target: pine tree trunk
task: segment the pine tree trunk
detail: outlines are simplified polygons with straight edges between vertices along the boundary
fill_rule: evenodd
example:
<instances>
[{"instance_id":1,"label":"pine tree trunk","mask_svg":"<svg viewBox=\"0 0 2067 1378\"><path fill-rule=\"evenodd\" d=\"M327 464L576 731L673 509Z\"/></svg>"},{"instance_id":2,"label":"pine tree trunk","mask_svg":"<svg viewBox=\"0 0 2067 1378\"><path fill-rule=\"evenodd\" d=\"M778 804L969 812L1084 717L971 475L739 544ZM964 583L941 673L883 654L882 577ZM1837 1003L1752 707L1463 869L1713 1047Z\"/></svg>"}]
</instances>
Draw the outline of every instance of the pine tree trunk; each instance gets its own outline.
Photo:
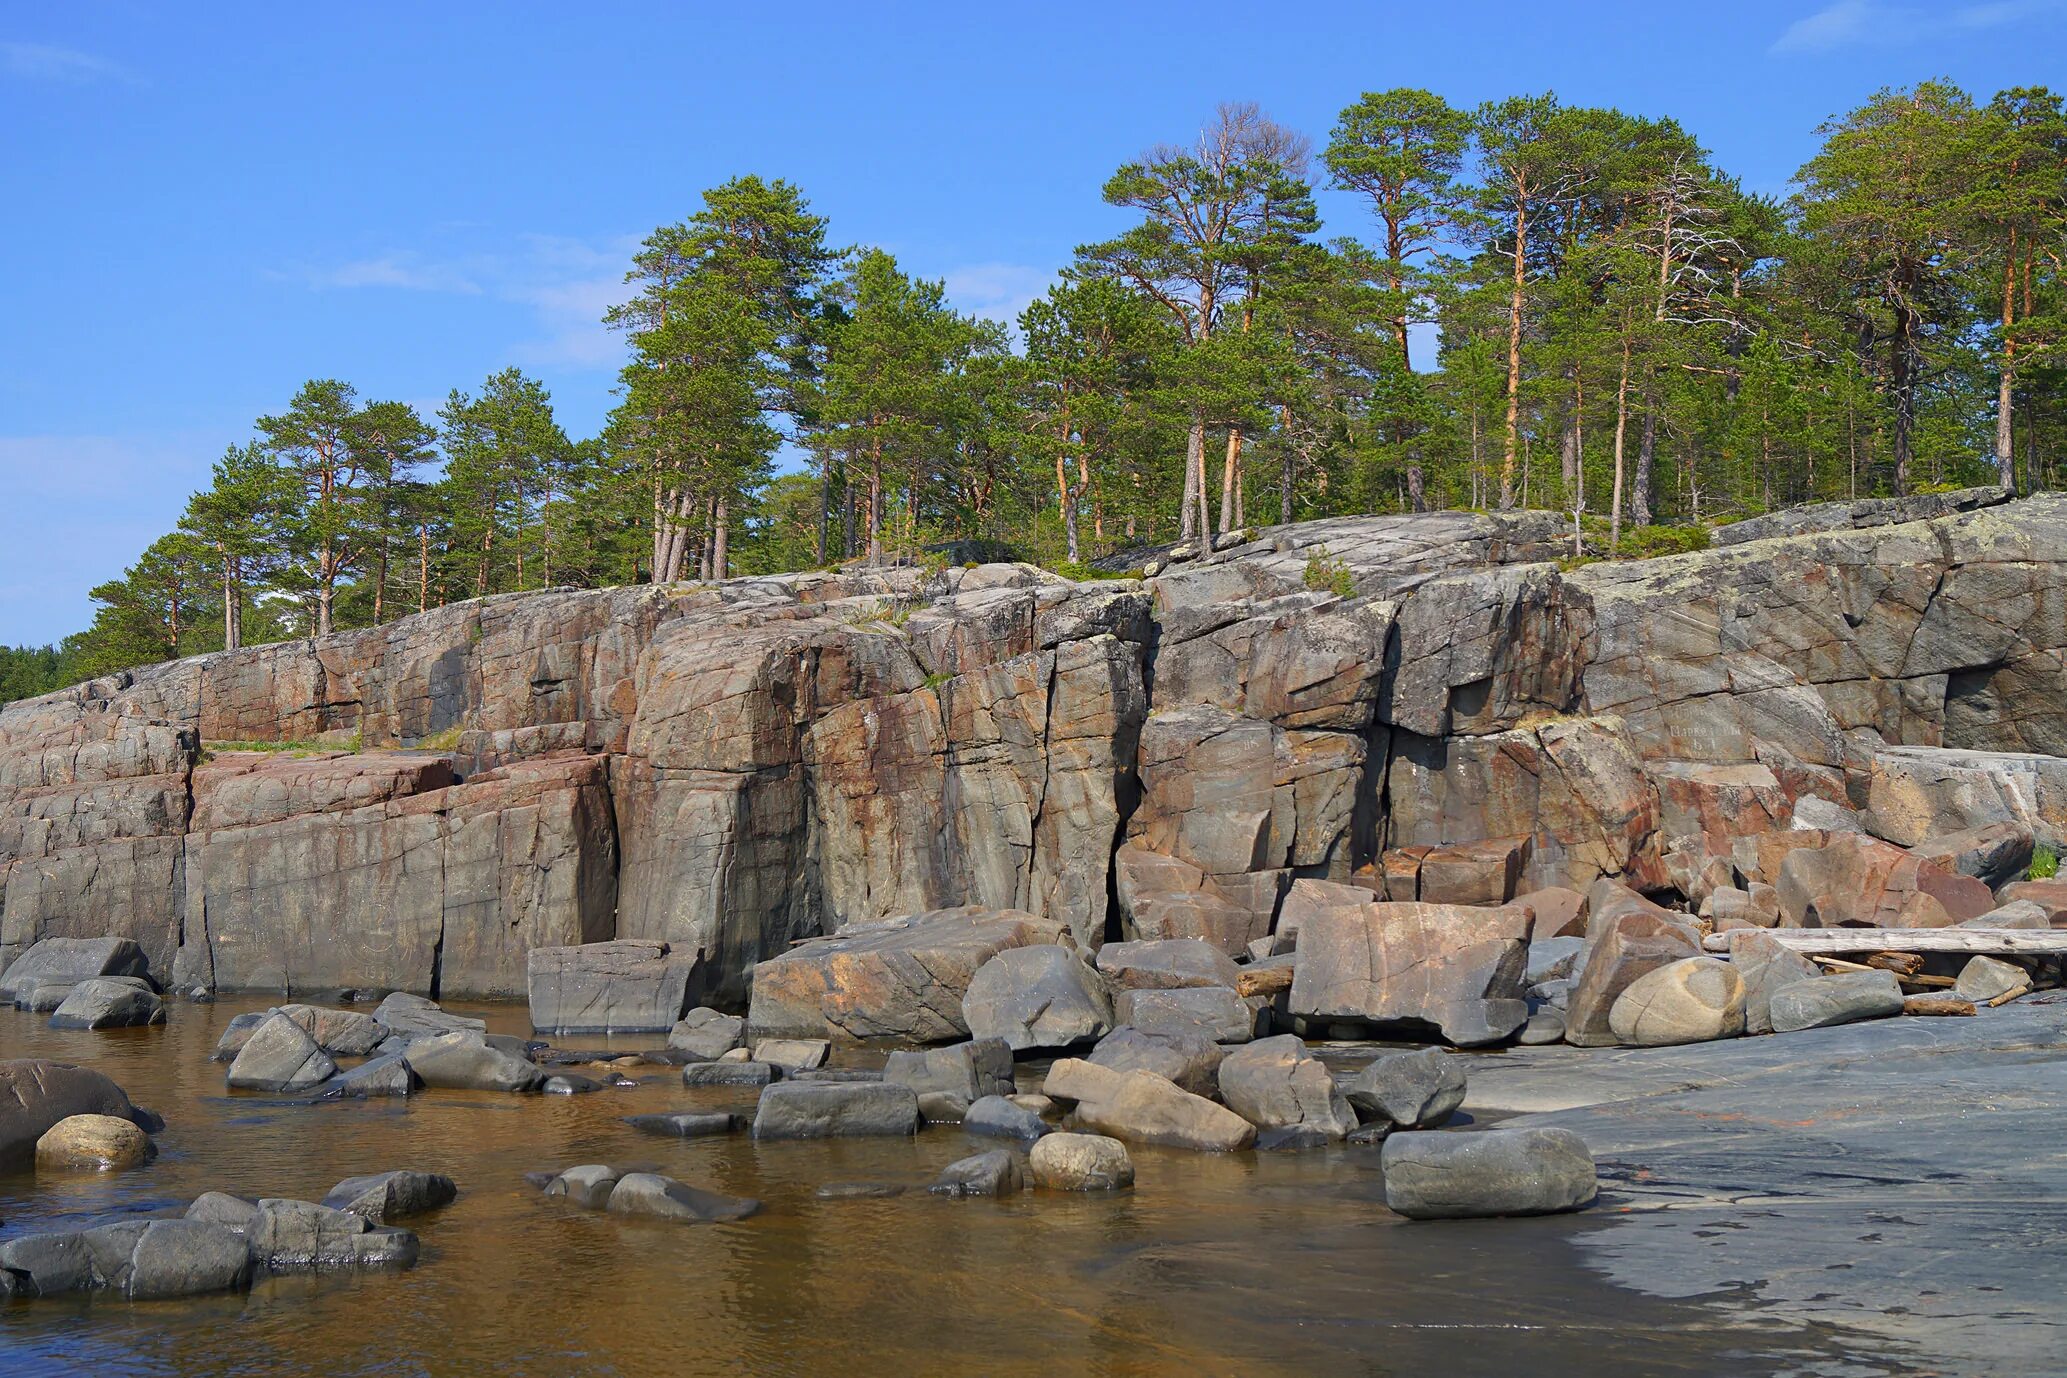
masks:
<instances>
[{"instance_id":1,"label":"pine tree trunk","mask_svg":"<svg viewBox=\"0 0 2067 1378\"><path fill-rule=\"evenodd\" d=\"M1622 342L1622 355L1616 402L1616 423L1613 448L1614 466L1610 522L1610 556L1618 553L1622 518L1625 475L1625 440L1627 413L1627 398L1630 363L1630 343L1626 330Z\"/></svg>"},{"instance_id":2,"label":"pine tree trunk","mask_svg":"<svg viewBox=\"0 0 2067 1378\"><path fill-rule=\"evenodd\" d=\"M881 447L878 441L871 449L871 463L867 493L866 532L869 565L874 566L881 564L882 552L880 523L882 490Z\"/></svg>"},{"instance_id":3,"label":"pine tree trunk","mask_svg":"<svg viewBox=\"0 0 2067 1378\"><path fill-rule=\"evenodd\" d=\"M1653 519L1651 503L1656 429L1656 408L1652 399L1647 396L1644 400L1644 414L1632 487L1630 513L1632 524L1640 526L1649 525Z\"/></svg>"},{"instance_id":4,"label":"pine tree trunk","mask_svg":"<svg viewBox=\"0 0 2067 1378\"><path fill-rule=\"evenodd\" d=\"M1190 542L1202 535L1203 498L1201 492L1204 469L1204 439L1205 425L1202 413L1195 411L1188 435L1185 468L1185 478L1181 504L1180 541Z\"/></svg>"},{"instance_id":5,"label":"pine tree trunk","mask_svg":"<svg viewBox=\"0 0 2067 1378\"><path fill-rule=\"evenodd\" d=\"M1055 472L1058 489L1058 497L1065 530L1068 558L1072 564L1080 560L1079 536L1075 503L1066 474L1066 459L1059 446L1055 458Z\"/></svg>"},{"instance_id":6,"label":"pine tree trunk","mask_svg":"<svg viewBox=\"0 0 2067 1378\"><path fill-rule=\"evenodd\" d=\"M1237 424L1230 428L1222 475L1219 519L1217 530L1223 535L1234 529L1238 484L1238 470L1243 440L1242 428Z\"/></svg>"},{"instance_id":7,"label":"pine tree trunk","mask_svg":"<svg viewBox=\"0 0 2067 1378\"><path fill-rule=\"evenodd\" d=\"M2014 341L2012 335L2015 290L2016 236L2012 229L2005 258L2001 319L2003 358L1998 383L1995 449L1999 484L2012 492L2016 486L2012 421L2013 414Z\"/></svg>"},{"instance_id":8,"label":"pine tree trunk","mask_svg":"<svg viewBox=\"0 0 2067 1378\"><path fill-rule=\"evenodd\" d=\"M429 587L428 570L429 542L427 524L419 524L419 614L428 609L428 591Z\"/></svg>"},{"instance_id":9,"label":"pine tree trunk","mask_svg":"<svg viewBox=\"0 0 2067 1378\"><path fill-rule=\"evenodd\" d=\"M720 580L728 578L729 562L729 503L721 496L717 501L715 510L712 561L714 578Z\"/></svg>"},{"instance_id":10,"label":"pine tree trunk","mask_svg":"<svg viewBox=\"0 0 2067 1378\"><path fill-rule=\"evenodd\" d=\"M222 557L222 584L224 627L224 649L235 650L240 648L239 601L233 559L224 551Z\"/></svg>"},{"instance_id":11,"label":"pine tree trunk","mask_svg":"<svg viewBox=\"0 0 2067 1378\"><path fill-rule=\"evenodd\" d=\"M1505 435L1500 487L1500 506L1504 511L1515 506L1514 480L1519 448L1519 391L1521 376L1521 344L1525 295L1525 262L1527 218L1524 198L1518 194L1513 260L1507 366Z\"/></svg>"}]
</instances>

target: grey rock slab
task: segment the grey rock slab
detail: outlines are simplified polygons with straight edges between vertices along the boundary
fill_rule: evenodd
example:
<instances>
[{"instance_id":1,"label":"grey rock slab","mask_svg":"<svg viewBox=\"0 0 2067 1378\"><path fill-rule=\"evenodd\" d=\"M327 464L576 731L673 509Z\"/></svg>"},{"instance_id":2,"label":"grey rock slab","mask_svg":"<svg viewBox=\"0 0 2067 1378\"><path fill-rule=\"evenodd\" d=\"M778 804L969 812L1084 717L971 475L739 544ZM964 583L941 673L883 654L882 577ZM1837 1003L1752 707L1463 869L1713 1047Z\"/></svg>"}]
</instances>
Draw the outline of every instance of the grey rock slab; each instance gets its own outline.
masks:
<instances>
[{"instance_id":1,"label":"grey rock slab","mask_svg":"<svg viewBox=\"0 0 2067 1378\"><path fill-rule=\"evenodd\" d=\"M1143 1071L1165 1078L1186 1091L1208 1097L1218 1093L1218 1070L1228 1050L1206 1033L1191 1029L1143 1030L1123 1025L1101 1039L1088 1056L1088 1062L1120 1072Z\"/></svg>"},{"instance_id":2,"label":"grey rock slab","mask_svg":"<svg viewBox=\"0 0 2067 1378\"><path fill-rule=\"evenodd\" d=\"M356 1214L377 1225L435 1210L453 1202L459 1195L455 1183L447 1175L410 1170L392 1170L342 1180L322 1199L323 1206Z\"/></svg>"},{"instance_id":3,"label":"grey rock slab","mask_svg":"<svg viewBox=\"0 0 2067 1378\"><path fill-rule=\"evenodd\" d=\"M681 1075L684 1086L766 1086L782 1077L781 1069L772 1064L752 1061L720 1061L688 1063L683 1066Z\"/></svg>"},{"instance_id":4,"label":"grey rock slab","mask_svg":"<svg viewBox=\"0 0 2067 1378\"><path fill-rule=\"evenodd\" d=\"M26 985L46 984L58 988L70 988L87 979L102 976L148 977L148 961L141 947L133 940L115 937L94 938L48 937L33 943L0 972L0 1002L15 1003Z\"/></svg>"},{"instance_id":5,"label":"grey rock slab","mask_svg":"<svg viewBox=\"0 0 2067 1378\"><path fill-rule=\"evenodd\" d=\"M1387 1208L1413 1219L1445 1219L1561 1213L1583 1208L1597 1197L1596 1163L1583 1138L1567 1129L1526 1128L1455 1132L1423 1131L1395 1133L1386 1139L1381 1161Z\"/></svg>"},{"instance_id":6,"label":"grey rock slab","mask_svg":"<svg viewBox=\"0 0 2067 1378\"><path fill-rule=\"evenodd\" d=\"M401 1052L380 1055L346 1071L325 1086L324 1095L351 1098L372 1098L406 1096L413 1094L421 1084Z\"/></svg>"},{"instance_id":7,"label":"grey rock slab","mask_svg":"<svg viewBox=\"0 0 2067 1378\"><path fill-rule=\"evenodd\" d=\"M831 1046L829 1040L784 1038L780 1039L763 1039L753 1046L753 1057L755 1061L770 1063L782 1067L787 1071L816 1069L822 1067L830 1053Z\"/></svg>"},{"instance_id":8,"label":"grey rock slab","mask_svg":"<svg viewBox=\"0 0 2067 1378\"><path fill-rule=\"evenodd\" d=\"M316 1086L337 1074L337 1065L297 1022L285 1015L274 1011L258 1026L231 1063L226 1078L230 1088L277 1092L305 1090Z\"/></svg>"},{"instance_id":9,"label":"grey rock slab","mask_svg":"<svg viewBox=\"0 0 2067 1378\"><path fill-rule=\"evenodd\" d=\"M761 1203L753 1198L737 1198L706 1191L658 1174L632 1172L619 1179L610 1193L606 1209L609 1213L656 1218L685 1223L705 1223L742 1220L760 1211Z\"/></svg>"},{"instance_id":10,"label":"grey rock slab","mask_svg":"<svg viewBox=\"0 0 2067 1378\"><path fill-rule=\"evenodd\" d=\"M384 998L374 1012L374 1018L391 1032L411 1039L468 1030L480 1031L485 1029L485 1021L448 1012L435 1002L424 997L404 992L394 992Z\"/></svg>"},{"instance_id":11,"label":"grey rock slab","mask_svg":"<svg viewBox=\"0 0 2067 1378\"><path fill-rule=\"evenodd\" d=\"M803 1139L866 1136L908 1136L919 1130L920 1118L917 1096L909 1087L888 1083L860 1084L785 1082L767 1087L760 1095L752 1131L756 1140Z\"/></svg>"},{"instance_id":12,"label":"grey rock slab","mask_svg":"<svg viewBox=\"0 0 2067 1378\"><path fill-rule=\"evenodd\" d=\"M584 1164L565 1169L546 1182L542 1192L549 1197L564 1197L576 1205L589 1209L602 1209L607 1202L616 1184L624 1174L616 1168L601 1164Z\"/></svg>"},{"instance_id":13,"label":"grey rock slab","mask_svg":"<svg viewBox=\"0 0 2067 1378\"><path fill-rule=\"evenodd\" d=\"M1956 995L1979 1005L2017 992L2028 991L2032 984L2030 972L2016 964L1983 955L1976 955L1968 960L1961 969L1952 991Z\"/></svg>"},{"instance_id":14,"label":"grey rock slab","mask_svg":"<svg viewBox=\"0 0 2067 1378\"><path fill-rule=\"evenodd\" d=\"M934 1194L955 1197L997 1197L1019 1192L1025 1181L1018 1157L1008 1150L999 1149L970 1156L948 1165L928 1191Z\"/></svg>"},{"instance_id":15,"label":"grey rock slab","mask_svg":"<svg viewBox=\"0 0 2067 1378\"><path fill-rule=\"evenodd\" d=\"M1281 1035L1248 1044L1229 1053L1217 1070L1221 1098L1232 1110L1262 1130L1293 1126L1308 1127L1330 1139L1339 1139L1357 1127L1357 1118L1324 1063L1312 1055L1297 1035Z\"/></svg>"},{"instance_id":16,"label":"grey rock slab","mask_svg":"<svg viewBox=\"0 0 2067 1378\"><path fill-rule=\"evenodd\" d=\"M1904 999L1895 973L1879 970L1867 972L1843 972L1794 982L1775 991L1770 1002L1771 1023L1775 1033L1787 1033L1901 1014Z\"/></svg>"},{"instance_id":17,"label":"grey rock slab","mask_svg":"<svg viewBox=\"0 0 2067 1378\"><path fill-rule=\"evenodd\" d=\"M964 1132L976 1135L1030 1140L1037 1139L1051 1132L1051 1128L1038 1113L1017 1104L1004 1096L985 1096L971 1104L960 1120Z\"/></svg>"},{"instance_id":18,"label":"grey rock slab","mask_svg":"<svg viewBox=\"0 0 2067 1378\"><path fill-rule=\"evenodd\" d=\"M1381 1054L1350 1078L1345 1091L1347 1100L1365 1122L1377 1122L1407 1129L1432 1129L1449 1119L1463 1102L1467 1091L1465 1060L1437 1049Z\"/></svg>"},{"instance_id":19,"label":"grey rock slab","mask_svg":"<svg viewBox=\"0 0 2067 1378\"><path fill-rule=\"evenodd\" d=\"M1011 1047L1004 1039L990 1038L928 1049L892 1051L885 1060L883 1080L908 1086L920 1094L937 1091L957 1094L970 1101L1011 1094L1015 1086L1014 1060Z\"/></svg>"},{"instance_id":20,"label":"grey rock slab","mask_svg":"<svg viewBox=\"0 0 2067 1378\"><path fill-rule=\"evenodd\" d=\"M94 1030L162 1025L166 1017L163 1001L154 993L137 985L103 978L90 978L72 987L52 1015L50 1026L56 1029Z\"/></svg>"},{"instance_id":21,"label":"grey rock slab","mask_svg":"<svg viewBox=\"0 0 2067 1378\"><path fill-rule=\"evenodd\" d=\"M972 976L962 1002L962 1013L971 1038L1001 1038L1016 1051L1062 1049L1094 1040L1114 1027L1111 995L1106 980L1075 948L1048 944L1008 949L991 958Z\"/></svg>"},{"instance_id":22,"label":"grey rock slab","mask_svg":"<svg viewBox=\"0 0 2067 1378\"><path fill-rule=\"evenodd\" d=\"M1170 989L1192 987L1233 987L1242 969L1219 947L1202 939L1184 938L1106 943L1098 950L1096 966L1119 989Z\"/></svg>"},{"instance_id":23,"label":"grey rock slab","mask_svg":"<svg viewBox=\"0 0 2067 1378\"><path fill-rule=\"evenodd\" d=\"M667 1047L681 1050L701 1058L712 1059L741 1046L746 1036L747 1021L744 1016L729 1015L707 1007L698 1007L691 1010L670 1029Z\"/></svg>"},{"instance_id":24,"label":"grey rock slab","mask_svg":"<svg viewBox=\"0 0 2067 1378\"><path fill-rule=\"evenodd\" d=\"M1199 1033L1219 1043L1246 1043L1255 1036L1258 1012L1231 987L1195 986L1178 989L1128 989L1117 992L1113 1007L1116 1023L1151 1033Z\"/></svg>"},{"instance_id":25,"label":"grey rock slab","mask_svg":"<svg viewBox=\"0 0 2067 1378\"><path fill-rule=\"evenodd\" d=\"M437 1089L460 1089L511 1092L535 1091L546 1078L542 1069L524 1057L474 1031L461 1031L413 1041L404 1056L409 1066L426 1087Z\"/></svg>"},{"instance_id":26,"label":"grey rock slab","mask_svg":"<svg viewBox=\"0 0 2067 1378\"><path fill-rule=\"evenodd\" d=\"M723 1135L737 1131L744 1123L741 1117L729 1112L677 1112L628 1116L624 1122L640 1132L675 1138L696 1138Z\"/></svg>"},{"instance_id":27,"label":"grey rock slab","mask_svg":"<svg viewBox=\"0 0 2067 1378\"><path fill-rule=\"evenodd\" d=\"M262 1198L244 1232L255 1266L275 1272L346 1270L362 1268L412 1266L419 1248L414 1234L399 1229L372 1226L360 1215L304 1201Z\"/></svg>"}]
</instances>

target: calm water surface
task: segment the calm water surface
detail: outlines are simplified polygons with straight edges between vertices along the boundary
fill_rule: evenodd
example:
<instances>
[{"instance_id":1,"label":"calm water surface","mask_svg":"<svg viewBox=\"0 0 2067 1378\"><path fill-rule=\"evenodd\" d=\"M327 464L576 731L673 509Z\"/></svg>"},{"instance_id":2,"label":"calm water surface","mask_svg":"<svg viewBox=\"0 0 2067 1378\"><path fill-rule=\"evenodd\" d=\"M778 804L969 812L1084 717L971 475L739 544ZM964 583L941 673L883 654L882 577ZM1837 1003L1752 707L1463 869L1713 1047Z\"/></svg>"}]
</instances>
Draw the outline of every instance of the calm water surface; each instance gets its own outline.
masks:
<instances>
[{"instance_id":1,"label":"calm water surface","mask_svg":"<svg viewBox=\"0 0 2067 1378\"><path fill-rule=\"evenodd\" d=\"M1030 1193L1000 1201L938 1199L922 1190L944 1164L999 1143L934 1126L914 1140L755 1144L744 1135L680 1142L638 1134L619 1122L627 1114L693 1108L751 1110L752 1090L686 1089L664 1067L634 1069L640 1087L567 1098L434 1091L406 1101L306 1105L226 1090L210 1052L229 1018L266 1000L171 1006L169 1027L94 1034L49 1031L42 1016L0 1010L0 1057L47 1056L100 1068L168 1121L152 1165L112 1175L0 1175L0 1239L106 1214L159 1211L208 1190L318 1199L342 1177L404 1166L447 1173L462 1189L453 1207L408 1223L423 1239L421 1264L406 1273L264 1279L248 1294L147 1303L65 1298L0 1306L0 1374L259 1375L1093 1374L1601 1375L1891 1371L1833 1337L1780 1329L1739 1308L1658 1303L1608 1286L1580 1264L1570 1239L1598 1218L1410 1225L1383 1211L1374 1149L1210 1156L1137 1148L1137 1190L1099 1198ZM586 1162L646 1166L707 1188L762 1199L764 1212L736 1225L637 1223L544 1199L521 1175ZM918 1192L887 1200L816 1201L817 1185L856 1180L906 1182ZM500 1032L529 1033L521 1006L467 1008ZM607 1045L628 1052L659 1040L619 1039Z\"/></svg>"}]
</instances>

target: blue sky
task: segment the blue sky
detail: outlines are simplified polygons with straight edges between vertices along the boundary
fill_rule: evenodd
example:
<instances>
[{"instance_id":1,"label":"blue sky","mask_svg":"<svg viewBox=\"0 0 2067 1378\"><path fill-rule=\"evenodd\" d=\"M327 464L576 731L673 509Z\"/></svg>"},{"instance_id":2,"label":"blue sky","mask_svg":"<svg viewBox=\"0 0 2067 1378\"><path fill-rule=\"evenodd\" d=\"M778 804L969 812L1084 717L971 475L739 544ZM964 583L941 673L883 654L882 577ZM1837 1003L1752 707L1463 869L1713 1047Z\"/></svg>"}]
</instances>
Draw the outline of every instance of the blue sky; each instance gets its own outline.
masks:
<instances>
[{"instance_id":1,"label":"blue sky","mask_svg":"<svg viewBox=\"0 0 2067 1378\"><path fill-rule=\"evenodd\" d=\"M1080 243L1118 228L1097 190L1112 168L1154 142L1188 138L1219 100L1247 100L1322 139L1338 110L1364 90L1423 85L1460 104L1527 90L1679 119L1752 187L1779 192L1815 145L1814 126L1885 86L1947 75L1983 97L2008 84L2067 84L2067 0L1543 4L1055 5L173 5L0 0L0 493L0 643L54 640L91 619L87 591L169 526L215 457L310 376L332 376L425 407L511 363L545 379L571 433L591 434L607 410L620 349L596 319L616 297L630 248L654 225L689 214L701 188L746 171L800 183L841 242L883 244L971 311L1013 315ZM1355 206L1324 196L1331 232L1363 232Z\"/></svg>"}]
</instances>

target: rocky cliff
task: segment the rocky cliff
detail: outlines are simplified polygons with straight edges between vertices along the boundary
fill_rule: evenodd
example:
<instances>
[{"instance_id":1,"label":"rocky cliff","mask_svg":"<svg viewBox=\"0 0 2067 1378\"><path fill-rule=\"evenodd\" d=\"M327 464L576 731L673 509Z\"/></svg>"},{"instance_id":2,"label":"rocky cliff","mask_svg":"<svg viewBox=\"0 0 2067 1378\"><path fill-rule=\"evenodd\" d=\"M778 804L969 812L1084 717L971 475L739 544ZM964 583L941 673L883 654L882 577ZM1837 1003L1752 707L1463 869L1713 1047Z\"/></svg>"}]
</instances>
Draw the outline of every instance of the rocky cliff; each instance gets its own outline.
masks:
<instances>
[{"instance_id":1,"label":"rocky cliff","mask_svg":"<svg viewBox=\"0 0 2067 1378\"><path fill-rule=\"evenodd\" d=\"M1094 944L1107 937L1205 936L1234 952L1267 949L1292 879L1313 876L1413 891L1426 848L1500 839L1523 887L1621 878L1637 889L1692 894L1716 857L1757 877L1763 838L1857 810L1871 831L1902 842L2008 817L2057 840L2067 809L2067 498L1979 496L1930 505L1852 504L1790 514L1694 555L1560 570L1560 524L1549 514L1441 514L1306 522L1136 579L1075 584L1026 566L804 574L692 586L536 593L467 602L377 628L152 666L0 709L0 968L42 936L130 936L162 981L289 993L362 985L452 995L521 995L527 950L621 937L659 939L691 966L690 999L739 1004L753 963L843 924L964 904L1032 911ZM1307 566L1322 545L1354 575L1354 597L1306 588Z\"/></svg>"}]
</instances>

